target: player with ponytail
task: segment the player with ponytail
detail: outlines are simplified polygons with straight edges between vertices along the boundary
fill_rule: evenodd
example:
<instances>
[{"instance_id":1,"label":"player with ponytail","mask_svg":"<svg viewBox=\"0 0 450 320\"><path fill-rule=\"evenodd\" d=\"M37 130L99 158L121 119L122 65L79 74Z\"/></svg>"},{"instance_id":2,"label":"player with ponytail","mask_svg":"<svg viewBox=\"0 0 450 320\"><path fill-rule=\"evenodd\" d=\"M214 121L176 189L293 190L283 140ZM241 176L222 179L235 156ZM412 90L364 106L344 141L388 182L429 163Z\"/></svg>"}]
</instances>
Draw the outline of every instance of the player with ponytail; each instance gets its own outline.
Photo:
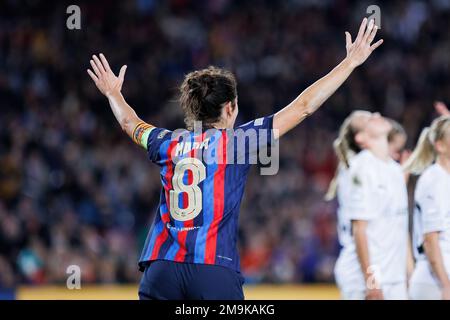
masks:
<instances>
[{"instance_id":1,"label":"player with ponytail","mask_svg":"<svg viewBox=\"0 0 450 320\"><path fill-rule=\"evenodd\" d=\"M413 174L421 175L417 183L414 195L415 200L414 217L414 233L413 244L417 263L410 282L410 298L415 299L450 299L450 172L450 116L441 116L433 121L430 127L423 129L416 148L405 165L405 170Z\"/></svg>"},{"instance_id":2,"label":"player with ponytail","mask_svg":"<svg viewBox=\"0 0 450 320\"><path fill-rule=\"evenodd\" d=\"M251 162L246 160L252 151L266 148L300 123L319 108L371 54L384 40L373 43L378 29L373 19L364 18L354 42L346 31L346 57L331 71L304 90L291 102L274 114L260 117L234 129L239 108L238 103L237 83L232 73L221 68L213 67L195 71L186 75L180 88L180 104L185 116L186 129L172 131L149 124L140 119L121 93L127 66L121 68L118 77L114 74L104 54L91 56L91 68L87 72L101 93L105 95L113 113L122 128L135 142L146 150L149 159L159 167L161 188L160 200L152 227L150 229L138 264L143 273L138 295L142 299L220 299L224 300L244 298L237 239L240 206ZM238 163L232 159L244 159L243 163ZM252 141L244 140L249 136L255 137Z\"/></svg>"}]
</instances>

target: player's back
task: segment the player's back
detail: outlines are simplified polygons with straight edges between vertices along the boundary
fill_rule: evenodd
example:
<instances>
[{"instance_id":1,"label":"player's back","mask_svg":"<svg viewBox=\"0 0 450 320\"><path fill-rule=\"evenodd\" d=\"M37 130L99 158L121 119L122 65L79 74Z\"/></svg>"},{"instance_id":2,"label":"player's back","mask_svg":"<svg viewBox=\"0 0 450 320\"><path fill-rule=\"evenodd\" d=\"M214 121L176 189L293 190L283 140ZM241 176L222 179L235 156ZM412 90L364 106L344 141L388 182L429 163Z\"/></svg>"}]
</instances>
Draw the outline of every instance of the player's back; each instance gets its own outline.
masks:
<instances>
[{"instance_id":1,"label":"player's back","mask_svg":"<svg viewBox=\"0 0 450 320\"><path fill-rule=\"evenodd\" d=\"M251 161L250 157L260 144L261 129L270 131L272 118L268 117L253 121L234 130L226 129L212 129L202 132L179 130L172 132L156 127L148 137L148 151L150 159L160 166L160 174L162 186L158 211L140 260L141 264L147 261L160 259L192 263L217 264L239 270L239 258L236 246L239 209ZM253 147L249 131L258 127L255 131L257 142ZM266 145L270 143L266 138Z\"/></svg>"},{"instance_id":2,"label":"player's back","mask_svg":"<svg viewBox=\"0 0 450 320\"><path fill-rule=\"evenodd\" d=\"M423 246L424 238L424 234L434 232L439 232L439 241L442 253L447 259L450 267L450 202L448 199L448 190L450 190L450 176L438 163L434 163L424 171L418 180L415 191L414 200L415 198L414 223L414 237L413 239L414 251L416 259L421 260L426 258Z\"/></svg>"}]
</instances>

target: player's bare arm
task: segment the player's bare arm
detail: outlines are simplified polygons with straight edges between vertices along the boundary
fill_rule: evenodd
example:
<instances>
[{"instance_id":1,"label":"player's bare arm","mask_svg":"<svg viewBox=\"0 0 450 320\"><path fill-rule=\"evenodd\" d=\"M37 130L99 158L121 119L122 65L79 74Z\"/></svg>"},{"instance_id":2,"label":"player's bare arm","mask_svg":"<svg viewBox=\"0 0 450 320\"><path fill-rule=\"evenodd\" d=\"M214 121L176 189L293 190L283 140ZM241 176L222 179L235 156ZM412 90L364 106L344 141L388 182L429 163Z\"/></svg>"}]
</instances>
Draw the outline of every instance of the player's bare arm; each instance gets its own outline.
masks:
<instances>
[{"instance_id":1,"label":"player's bare arm","mask_svg":"<svg viewBox=\"0 0 450 320\"><path fill-rule=\"evenodd\" d=\"M364 275L365 281L368 286L366 289L366 300L380 300L384 299L381 289L379 284L372 273L370 273L370 262L368 245L367 234L367 221L361 220L352 220L352 228L354 236L356 248L356 251L360 265Z\"/></svg>"},{"instance_id":2,"label":"player's bare arm","mask_svg":"<svg viewBox=\"0 0 450 320\"><path fill-rule=\"evenodd\" d=\"M438 280L442 289L442 300L450 300L450 280L447 274L439 243L439 232L432 232L425 234L424 239L424 248L432 269Z\"/></svg>"},{"instance_id":3,"label":"player's bare arm","mask_svg":"<svg viewBox=\"0 0 450 320\"><path fill-rule=\"evenodd\" d=\"M134 110L128 104L125 100L121 92L127 67L126 65L122 66L117 77L111 69L107 60L103 54L99 54L98 58L95 54L90 61L92 70L88 69L87 71L90 76L101 93L106 96L114 115L121 127L135 143L146 147L143 137L153 126L146 123L139 118Z\"/></svg>"},{"instance_id":4,"label":"player's bare arm","mask_svg":"<svg viewBox=\"0 0 450 320\"><path fill-rule=\"evenodd\" d=\"M450 116L450 111L446 105L446 104L440 101L436 101L434 104L435 109L439 115L440 116Z\"/></svg>"},{"instance_id":5,"label":"player's bare arm","mask_svg":"<svg viewBox=\"0 0 450 320\"><path fill-rule=\"evenodd\" d=\"M275 130L275 139L281 136L296 126L307 117L318 109L343 83L350 75L354 69L366 61L373 51L383 43L383 39L372 44L377 32L378 27L374 23L374 19L369 22L365 17L362 22L357 37L353 43L350 33L346 31L346 58L328 74L314 83L305 90L293 101L287 106L275 114L273 122L273 127Z\"/></svg>"}]
</instances>

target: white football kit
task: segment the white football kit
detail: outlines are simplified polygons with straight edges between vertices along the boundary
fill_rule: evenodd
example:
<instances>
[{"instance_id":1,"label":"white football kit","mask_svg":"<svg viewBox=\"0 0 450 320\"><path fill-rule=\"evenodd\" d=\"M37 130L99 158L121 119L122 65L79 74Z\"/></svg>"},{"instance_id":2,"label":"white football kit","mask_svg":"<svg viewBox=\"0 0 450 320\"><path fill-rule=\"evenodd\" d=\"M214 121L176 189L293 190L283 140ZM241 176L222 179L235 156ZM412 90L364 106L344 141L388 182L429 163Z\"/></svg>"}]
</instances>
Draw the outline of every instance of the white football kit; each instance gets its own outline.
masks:
<instances>
[{"instance_id":1,"label":"white football kit","mask_svg":"<svg viewBox=\"0 0 450 320\"><path fill-rule=\"evenodd\" d=\"M364 299L367 286L361 268L356 251L356 246L351 231L351 220L368 220L367 235L371 270L381 287L385 299L407 299L406 279L408 234L408 200L405 180L401 166L393 160L385 161L377 158L369 150L364 150L352 158L349 170L340 169L338 177L338 197L339 205L338 216L339 240L343 247L335 266L335 275L338 286L344 299Z\"/></svg>"},{"instance_id":2,"label":"white football kit","mask_svg":"<svg viewBox=\"0 0 450 320\"><path fill-rule=\"evenodd\" d=\"M410 281L410 297L413 299L441 299L441 290L439 282L433 273L432 269L423 249L424 235L433 232L439 232L439 243L445 266L447 273L450 278L450 174L442 168L439 164L435 163L426 169L417 182L415 193L414 230L413 244L416 261L416 266Z\"/></svg>"}]
</instances>

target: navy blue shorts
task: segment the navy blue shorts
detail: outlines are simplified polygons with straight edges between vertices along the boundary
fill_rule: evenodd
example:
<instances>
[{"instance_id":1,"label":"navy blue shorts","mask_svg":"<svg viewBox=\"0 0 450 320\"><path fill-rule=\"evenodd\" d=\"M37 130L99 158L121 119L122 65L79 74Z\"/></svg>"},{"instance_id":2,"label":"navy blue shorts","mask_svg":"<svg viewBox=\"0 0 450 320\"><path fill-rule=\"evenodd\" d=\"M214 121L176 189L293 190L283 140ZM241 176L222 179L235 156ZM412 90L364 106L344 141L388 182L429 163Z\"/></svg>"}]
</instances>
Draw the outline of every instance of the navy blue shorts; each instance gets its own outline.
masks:
<instances>
[{"instance_id":1,"label":"navy blue shorts","mask_svg":"<svg viewBox=\"0 0 450 320\"><path fill-rule=\"evenodd\" d=\"M240 273L236 271L222 266L201 264L184 263L162 260L157 260L151 262L145 269L141 281L139 289L139 298L142 300L243 300L244 296L242 286L245 280Z\"/></svg>"}]
</instances>

